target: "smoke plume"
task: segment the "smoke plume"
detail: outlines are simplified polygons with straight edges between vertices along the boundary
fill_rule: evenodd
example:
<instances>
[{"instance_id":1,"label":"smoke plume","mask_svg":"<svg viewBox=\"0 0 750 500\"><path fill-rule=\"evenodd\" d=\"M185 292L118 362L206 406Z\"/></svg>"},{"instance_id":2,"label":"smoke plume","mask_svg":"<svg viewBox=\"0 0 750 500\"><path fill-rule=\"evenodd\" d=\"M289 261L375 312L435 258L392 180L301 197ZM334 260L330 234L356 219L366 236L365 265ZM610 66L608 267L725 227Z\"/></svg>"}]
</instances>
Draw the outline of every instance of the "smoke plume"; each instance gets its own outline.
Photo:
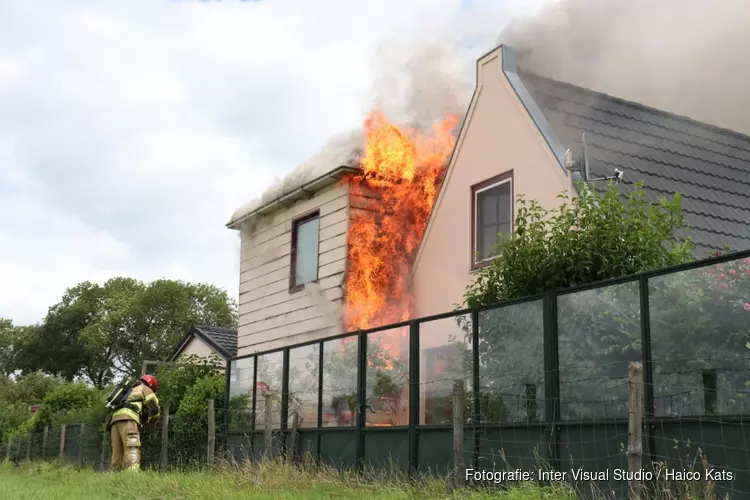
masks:
<instances>
[{"instance_id":1,"label":"smoke plume","mask_svg":"<svg viewBox=\"0 0 750 500\"><path fill-rule=\"evenodd\" d=\"M700 0L561 0L545 6L534 17L513 22L499 37L498 42L510 44L516 48L521 69L738 131L750 135L750 6L748 0L723 0L716 2Z\"/></svg>"}]
</instances>

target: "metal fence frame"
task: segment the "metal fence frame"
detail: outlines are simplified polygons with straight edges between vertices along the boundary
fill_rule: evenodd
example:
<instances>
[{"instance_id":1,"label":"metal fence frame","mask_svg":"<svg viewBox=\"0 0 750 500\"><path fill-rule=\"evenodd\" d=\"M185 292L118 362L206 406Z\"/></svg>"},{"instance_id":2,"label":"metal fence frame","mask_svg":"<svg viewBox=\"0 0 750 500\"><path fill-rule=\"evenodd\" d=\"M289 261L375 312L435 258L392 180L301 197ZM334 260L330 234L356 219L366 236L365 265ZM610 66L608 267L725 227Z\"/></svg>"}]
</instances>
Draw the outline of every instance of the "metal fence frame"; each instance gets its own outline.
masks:
<instances>
[{"instance_id":1,"label":"metal fence frame","mask_svg":"<svg viewBox=\"0 0 750 500\"><path fill-rule=\"evenodd\" d=\"M317 433L317 451L320 455L321 433L338 432L341 428L322 427L322 402L323 346L325 342L354 336L358 337L357 398L356 426L342 429L356 433L356 465L361 468L365 459L366 435L384 430L365 426L367 336L373 333L403 327L409 327L409 425L389 427L385 430L402 430L408 438L408 469L416 472L419 462L419 431L434 429L450 429L450 425L418 425L420 396L419 389L420 362L419 347L419 328L422 323L471 314L472 325L473 405L472 422L465 426L467 435L473 434L473 467L479 468L480 431L485 431L489 425L479 423L480 412L479 399L479 312L540 300L543 306L544 364L544 421L525 423L524 427L539 426L546 435L552 466L559 466L561 457L560 433L565 429L585 425L586 421L562 420L560 409L560 392L557 307L558 298L580 292L620 284L637 283L639 287L641 348L644 373L644 424L646 440L644 444L644 463L650 463L656 447L653 432L656 425L677 421L701 421L700 417L689 418L659 417L655 415L648 284L650 279L750 257L748 250L641 273L548 292L538 295L505 301L474 309L462 309L364 330L346 333L257 353L231 358L227 364L222 436L225 441L231 433L228 428L228 420L232 366L238 360L253 358L252 415L251 434L257 434L255 427L256 390L258 357L283 351L282 393L279 429L273 429L281 436L280 445L283 454L288 428L289 353L291 349L318 344L320 356L317 419L317 427L304 430ZM721 415L713 419L721 423L742 423L742 415ZM519 425L515 423L489 424L499 429ZM613 418L610 423L627 425L627 418Z\"/></svg>"}]
</instances>

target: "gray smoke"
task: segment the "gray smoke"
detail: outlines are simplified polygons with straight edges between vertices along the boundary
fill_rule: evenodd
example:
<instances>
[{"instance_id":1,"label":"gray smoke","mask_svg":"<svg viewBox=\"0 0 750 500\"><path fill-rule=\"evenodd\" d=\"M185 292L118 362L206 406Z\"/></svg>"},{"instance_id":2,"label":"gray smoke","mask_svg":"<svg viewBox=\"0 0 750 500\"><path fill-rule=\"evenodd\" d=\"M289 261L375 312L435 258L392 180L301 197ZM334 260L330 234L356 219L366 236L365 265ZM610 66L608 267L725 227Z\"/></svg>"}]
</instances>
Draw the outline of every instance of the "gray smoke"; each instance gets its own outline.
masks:
<instances>
[{"instance_id":1,"label":"gray smoke","mask_svg":"<svg viewBox=\"0 0 750 500\"><path fill-rule=\"evenodd\" d=\"M532 18L516 21L502 33L498 41L516 47L521 69L731 129L750 134L750 19L750 1L746 0L560 0L546 6Z\"/></svg>"}]
</instances>

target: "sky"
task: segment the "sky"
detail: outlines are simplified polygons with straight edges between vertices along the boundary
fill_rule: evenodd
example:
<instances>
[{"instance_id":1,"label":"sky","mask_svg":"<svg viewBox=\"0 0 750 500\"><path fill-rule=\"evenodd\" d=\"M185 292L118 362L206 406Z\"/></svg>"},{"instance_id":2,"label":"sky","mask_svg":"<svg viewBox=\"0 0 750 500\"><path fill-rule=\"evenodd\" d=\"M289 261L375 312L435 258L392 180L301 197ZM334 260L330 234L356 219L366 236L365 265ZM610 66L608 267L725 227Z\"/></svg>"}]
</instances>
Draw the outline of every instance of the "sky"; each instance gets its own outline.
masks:
<instances>
[{"instance_id":1,"label":"sky","mask_svg":"<svg viewBox=\"0 0 750 500\"><path fill-rule=\"evenodd\" d=\"M260 195L274 181L311 156L331 136L358 126L373 102L373 84L383 67L372 62L382 44L433 37L451 44L472 67L477 56L489 49L504 23L532 13L546 0L380 0L376 1L326 0L196 1L186 0L26 0L0 2L0 316L21 324L37 323L67 289L82 281L102 282L119 275L146 281L163 278L212 283L237 298L239 275L239 234L224 227L235 209Z\"/></svg>"}]
</instances>

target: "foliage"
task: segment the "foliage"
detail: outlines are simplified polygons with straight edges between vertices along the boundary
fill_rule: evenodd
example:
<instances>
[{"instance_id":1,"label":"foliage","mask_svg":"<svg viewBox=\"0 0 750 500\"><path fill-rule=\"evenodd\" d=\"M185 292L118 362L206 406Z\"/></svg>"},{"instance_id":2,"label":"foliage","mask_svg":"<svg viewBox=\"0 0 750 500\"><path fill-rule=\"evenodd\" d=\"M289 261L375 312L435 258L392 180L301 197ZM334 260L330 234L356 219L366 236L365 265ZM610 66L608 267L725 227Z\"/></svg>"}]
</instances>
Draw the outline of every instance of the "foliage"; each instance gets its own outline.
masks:
<instances>
[{"instance_id":1,"label":"foliage","mask_svg":"<svg viewBox=\"0 0 750 500\"><path fill-rule=\"evenodd\" d=\"M81 376L97 387L104 387L119 377L136 375L144 359L166 359L192 325L207 324L228 327L236 326L237 318L236 304L225 291L204 283L195 284L172 280L159 280L145 284L134 279L118 277L111 279L102 285L83 282L67 290L59 303L51 307L42 325L25 333L13 353L14 366L25 372L40 370L60 376L69 381ZM0 353L6 352L2 345L9 343L0 337Z\"/></svg>"},{"instance_id":2,"label":"foliage","mask_svg":"<svg viewBox=\"0 0 750 500\"><path fill-rule=\"evenodd\" d=\"M9 375L14 372L16 367L15 354L18 342L16 329L11 320L0 318L0 375Z\"/></svg>"},{"instance_id":3,"label":"foliage","mask_svg":"<svg viewBox=\"0 0 750 500\"><path fill-rule=\"evenodd\" d=\"M0 403L16 403L27 406L35 404L40 404L45 396L59 386L62 382L60 379L46 375L42 372L32 372L23 376L18 377L13 380L7 377L0 377Z\"/></svg>"},{"instance_id":4,"label":"foliage","mask_svg":"<svg viewBox=\"0 0 750 500\"><path fill-rule=\"evenodd\" d=\"M39 426L49 425L54 416L68 414L77 411L83 411L93 408L98 405L103 406L103 402L105 395L102 391L79 382L77 383L62 384L47 394L44 398L40 409L36 415Z\"/></svg>"},{"instance_id":5,"label":"foliage","mask_svg":"<svg viewBox=\"0 0 750 500\"><path fill-rule=\"evenodd\" d=\"M178 410L184 397L199 380L219 374L223 381L224 371L217 357L199 357L191 355L183 358L179 364L164 364L159 366L154 374L159 381L158 397L162 405L169 405L173 413Z\"/></svg>"},{"instance_id":6,"label":"foliage","mask_svg":"<svg viewBox=\"0 0 750 500\"><path fill-rule=\"evenodd\" d=\"M529 296L544 292L632 274L684 262L691 258L693 249L692 240L677 235L686 228L681 211L682 198L678 193L670 200L663 197L657 205L649 202L640 182L624 200L612 183L601 196L584 185L580 185L578 197L569 200L565 193L559 195L560 205L551 210L543 209L536 200L528 202L519 196L513 234L499 236L495 252L497 256L490 265L478 271L476 279L467 288L464 298L467 307L478 307L503 300Z\"/></svg>"},{"instance_id":7,"label":"foliage","mask_svg":"<svg viewBox=\"0 0 750 500\"><path fill-rule=\"evenodd\" d=\"M602 196L582 187L578 198L551 211L542 210L537 203L520 201L513 235L498 238L497 257L466 290L465 299L467 306L479 307L505 299L511 299L627 275L684 262L692 258L692 242L678 235L685 234L679 196L653 204L646 201L641 184L623 199L611 184ZM750 410L750 401L743 399L743 380L750 366L746 345L750 339L750 260L744 260L649 279L649 303L656 403L658 415L703 415L713 410L705 406L701 377L714 370L721 381L716 411L723 413L742 413ZM627 361L642 359L639 286L631 282L559 296L557 302L561 406L562 418L582 419L625 416ZM529 301L480 312L480 357L482 385L500 393L505 386L520 398L523 387L533 383L539 395L543 394L543 313L540 301ZM470 337L471 325L464 321L461 328Z\"/></svg>"}]
</instances>

